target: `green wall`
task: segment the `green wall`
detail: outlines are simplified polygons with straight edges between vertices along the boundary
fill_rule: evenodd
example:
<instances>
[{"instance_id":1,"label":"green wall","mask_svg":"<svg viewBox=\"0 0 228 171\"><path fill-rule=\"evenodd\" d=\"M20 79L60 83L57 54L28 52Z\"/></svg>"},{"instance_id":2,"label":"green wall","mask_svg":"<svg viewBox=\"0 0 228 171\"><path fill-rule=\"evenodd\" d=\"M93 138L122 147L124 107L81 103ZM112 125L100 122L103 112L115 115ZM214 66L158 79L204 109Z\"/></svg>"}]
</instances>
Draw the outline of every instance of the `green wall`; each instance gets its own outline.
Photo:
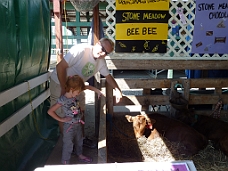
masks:
<instances>
[{"instance_id":1,"label":"green wall","mask_svg":"<svg viewBox=\"0 0 228 171\"><path fill-rule=\"evenodd\" d=\"M49 0L1 0L0 3L0 54L0 93L17 85L25 81L48 72L50 51L50 7ZM17 125L0 138L0 170L9 171L24 170L34 170L36 167L44 165L47 158L54 146L58 137L57 124L51 117L47 115L47 110L49 106L49 100L47 99ZM38 96L43 92L48 89L48 82L36 87L30 91L16 98L12 101L0 107L0 123L6 120L14 113L26 105L33 99Z\"/></svg>"}]
</instances>

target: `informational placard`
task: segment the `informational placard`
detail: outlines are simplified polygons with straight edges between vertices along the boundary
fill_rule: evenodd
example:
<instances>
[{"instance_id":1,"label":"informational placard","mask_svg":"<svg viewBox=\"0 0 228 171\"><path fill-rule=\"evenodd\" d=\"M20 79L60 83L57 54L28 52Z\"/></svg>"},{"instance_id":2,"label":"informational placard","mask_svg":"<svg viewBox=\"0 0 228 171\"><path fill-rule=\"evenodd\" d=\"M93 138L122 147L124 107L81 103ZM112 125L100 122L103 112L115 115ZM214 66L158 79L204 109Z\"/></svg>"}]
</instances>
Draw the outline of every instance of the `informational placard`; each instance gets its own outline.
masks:
<instances>
[{"instance_id":1,"label":"informational placard","mask_svg":"<svg viewBox=\"0 0 228 171\"><path fill-rule=\"evenodd\" d=\"M169 11L169 0L133 0L135 1L129 0L116 0L116 37L115 52L123 52L142 53L146 52L151 53L166 53L167 46L168 30L168 19L170 18Z\"/></svg>"},{"instance_id":2,"label":"informational placard","mask_svg":"<svg viewBox=\"0 0 228 171\"><path fill-rule=\"evenodd\" d=\"M196 10L193 35L192 49L192 53L210 53L227 54L228 52L228 42L226 39L228 35L228 1L226 0L197 0L196 3Z\"/></svg>"}]
</instances>

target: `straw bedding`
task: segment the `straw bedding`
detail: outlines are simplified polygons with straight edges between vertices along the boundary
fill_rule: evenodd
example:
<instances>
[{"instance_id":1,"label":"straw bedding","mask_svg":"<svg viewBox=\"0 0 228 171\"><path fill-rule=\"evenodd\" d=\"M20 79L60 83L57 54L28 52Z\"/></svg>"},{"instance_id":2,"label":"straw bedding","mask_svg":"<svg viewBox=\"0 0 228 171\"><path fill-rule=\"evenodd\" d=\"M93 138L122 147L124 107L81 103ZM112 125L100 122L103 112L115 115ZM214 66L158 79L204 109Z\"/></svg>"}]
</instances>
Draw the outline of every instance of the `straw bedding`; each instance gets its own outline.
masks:
<instances>
[{"instance_id":1,"label":"straw bedding","mask_svg":"<svg viewBox=\"0 0 228 171\"><path fill-rule=\"evenodd\" d=\"M132 123L130 123L125 119L124 115L115 115L115 117L108 119L107 124L107 148L108 162L141 162L145 161L158 162L185 160L192 160L194 163L198 171L228 171L228 158L221 151L214 149L210 143L206 148L195 155L190 157L185 157L181 149L186 148L179 143L174 143L169 141L163 137L159 137L153 140L149 140L144 136L138 139L135 138L134 133L132 126Z\"/></svg>"}]
</instances>

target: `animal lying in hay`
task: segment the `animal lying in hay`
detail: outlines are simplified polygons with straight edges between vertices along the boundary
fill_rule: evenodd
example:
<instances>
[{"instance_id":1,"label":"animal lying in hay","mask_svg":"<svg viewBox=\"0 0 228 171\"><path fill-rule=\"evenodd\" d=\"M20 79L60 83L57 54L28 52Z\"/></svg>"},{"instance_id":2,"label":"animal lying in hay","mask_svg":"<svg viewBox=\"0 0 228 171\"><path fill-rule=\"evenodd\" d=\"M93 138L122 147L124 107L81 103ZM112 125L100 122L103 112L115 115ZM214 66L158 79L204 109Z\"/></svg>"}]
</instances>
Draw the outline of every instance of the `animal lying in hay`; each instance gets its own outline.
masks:
<instances>
[{"instance_id":1,"label":"animal lying in hay","mask_svg":"<svg viewBox=\"0 0 228 171\"><path fill-rule=\"evenodd\" d=\"M133 122L133 127L135 134L136 138L142 137L148 128L150 131L150 135L148 135L148 140L150 140L157 137L157 136L161 135L165 137L170 141L171 141L183 144L185 148L184 147L183 151L186 156L191 156L197 153L206 147L208 143L208 141L206 137L199 133L194 129L192 127L185 124L177 120L168 117L158 113L150 113L152 114L134 116L126 115L125 116L128 121L129 122Z\"/></svg>"},{"instance_id":2,"label":"animal lying in hay","mask_svg":"<svg viewBox=\"0 0 228 171\"><path fill-rule=\"evenodd\" d=\"M208 140L211 140L214 145L214 147L221 150L227 157L228 155L228 123L218 119L214 118L210 116L200 115L196 115L193 110L183 110L185 111L180 111L176 112L176 119L177 119L189 125L190 125L196 130L207 137Z\"/></svg>"}]
</instances>

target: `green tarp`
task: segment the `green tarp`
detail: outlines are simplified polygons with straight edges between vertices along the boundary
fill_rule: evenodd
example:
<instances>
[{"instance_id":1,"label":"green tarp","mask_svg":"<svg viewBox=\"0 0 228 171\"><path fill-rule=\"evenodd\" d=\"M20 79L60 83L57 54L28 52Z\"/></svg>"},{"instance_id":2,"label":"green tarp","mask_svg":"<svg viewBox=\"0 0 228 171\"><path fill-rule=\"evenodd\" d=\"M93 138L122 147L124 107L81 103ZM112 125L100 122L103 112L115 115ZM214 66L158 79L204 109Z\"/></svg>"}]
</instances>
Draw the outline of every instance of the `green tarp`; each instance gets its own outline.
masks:
<instances>
[{"instance_id":1,"label":"green tarp","mask_svg":"<svg viewBox=\"0 0 228 171\"><path fill-rule=\"evenodd\" d=\"M0 54L0 92L2 92L28 80L34 78L47 72L49 67L50 39L50 17L49 0L1 0L0 3ZM47 110L49 106L49 100L47 99L17 125L0 138L0 170L7 171L20 171L33 170L39 166L43 166L48 156L52 150L57 140L57 123L47 115ZM19 110L33 99L38 96L48 88L48 83L44 83L10 102L0 107L0 124L6 120L14 113Z\"/></svg>"}]
</instances>

